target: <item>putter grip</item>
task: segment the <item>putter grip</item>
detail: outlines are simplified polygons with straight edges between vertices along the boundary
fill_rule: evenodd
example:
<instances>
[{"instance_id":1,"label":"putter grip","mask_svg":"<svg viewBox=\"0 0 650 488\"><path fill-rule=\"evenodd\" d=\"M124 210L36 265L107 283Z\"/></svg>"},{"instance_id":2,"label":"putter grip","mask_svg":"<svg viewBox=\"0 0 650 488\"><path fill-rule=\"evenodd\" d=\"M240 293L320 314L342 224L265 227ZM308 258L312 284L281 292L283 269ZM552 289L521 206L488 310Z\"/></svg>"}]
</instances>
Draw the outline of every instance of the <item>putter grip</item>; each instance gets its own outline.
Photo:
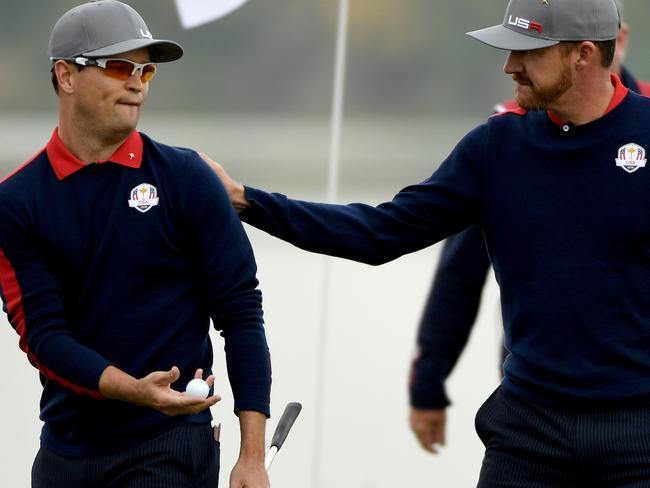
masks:
<instances>
[{"instance_id":1,"label":"putter grip","mask_svg":"<svg viewBox=\"0 0 650 488\"><path fill-rule=\"evenodd\" d=\"M288 434L294 423L302 408L301 404L297 402L293 402L288 404L287 404L277 426L272 439L271 446L276 446L278 450L281 448Z\"/></svg>"}]
</instances>

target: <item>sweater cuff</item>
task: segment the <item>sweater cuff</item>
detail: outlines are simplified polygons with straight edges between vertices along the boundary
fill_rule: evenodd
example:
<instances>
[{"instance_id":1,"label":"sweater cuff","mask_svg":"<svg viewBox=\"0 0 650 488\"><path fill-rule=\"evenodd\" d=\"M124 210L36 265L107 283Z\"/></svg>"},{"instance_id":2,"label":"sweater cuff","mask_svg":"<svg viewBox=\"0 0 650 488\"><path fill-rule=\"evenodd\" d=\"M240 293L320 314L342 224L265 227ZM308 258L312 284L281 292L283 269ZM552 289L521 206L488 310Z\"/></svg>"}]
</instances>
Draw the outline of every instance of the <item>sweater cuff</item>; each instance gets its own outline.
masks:
<instances>
[{"instance_id":1,"label":"sweater cuff","mask_svg":"<svg viewBox=\"0 0 650 488\"><path fill-rule=\"evenodd\" d=\"M236 399L234 405L234 412L236 416L241 411L254 411L259 412L265 415L267 419L271 417L270 410L270 406L268 403L264 403L250 399Z\"/></svg>"},{"instance_id":2,"label":"sweater cuff","mask_svg":"<svg viewBox=\"0 0 650 488\"><path fill-rule=\"evenodd\" d=\"M441 384L437 386L425 388L412 386L409 389L410 405L414 408L430 410L436 410L445 408L451 404L449 398L447 397L444 385Z\"/></svg>"}]
</instances>

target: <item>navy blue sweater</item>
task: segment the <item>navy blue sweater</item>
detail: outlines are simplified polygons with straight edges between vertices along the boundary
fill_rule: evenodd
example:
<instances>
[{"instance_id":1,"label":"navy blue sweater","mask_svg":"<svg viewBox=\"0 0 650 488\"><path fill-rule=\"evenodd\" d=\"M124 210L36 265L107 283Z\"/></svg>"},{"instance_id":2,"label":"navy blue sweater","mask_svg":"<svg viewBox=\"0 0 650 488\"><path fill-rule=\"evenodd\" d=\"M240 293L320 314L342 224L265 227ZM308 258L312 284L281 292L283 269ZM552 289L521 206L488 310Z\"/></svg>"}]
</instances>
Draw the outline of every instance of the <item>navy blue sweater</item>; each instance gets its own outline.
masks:
<instances>
[{"instance_id":1,"label":"navy blue sweater","mask_svg":"<svg viewBox=\"0 0 650 488\"><path fill-rule=\"evenodd\" d=\"M207 374L212 371L213 352L208 334L211 318L225 340L228 374L234 394L236 410L254 410L269 414L270 362L263 326L261 300L251 246L220 182L194 151L164 146L135 131L107 163L84 165L66 150L55 131L46 148L0 184L0 283L4 308L31 363L39 369L43 390L41 402L42 442L58 453L76 456L115 451L178 424L210 421L210 410L191 416L169 417L152 409L105 399L98 393L98 381L104 369L111 364L138 378L177 365L182 376L172 387L182 391L198 367ZM224 388L225 372L216 372L218 388Z\"/></svg>"},{"instance_id":2,"label":"navy blue sweater","mask_svg":"<svg viewBox=\"0 0 650 488\"><path fill-rule=\"evenodd\" d=\"M564 406L609 404L650 401L650 302L644 294L650 280L650 168L640 167L650 146L650 101L623 88L616 78L617 88L611 109L603 117L582 126L563 124L545 112L516 112L494 117L465 136L440 167L427 181L404 188L390 201L375 207L362 204L332 205L291 200L282 195L247 188L246 195L254 205L241 216L247 222L305 249L378 265L431 244L471 226L480 225L485 233L490 256L501 288L506 344L510 354L505 364L504 387L512 393L539 403Z\"/></svg>"},{"instance_id":3,"label":"navy blue sweater","mask_svg":"<svg viewBox=\"0 0 650 488\"><path fill-rule=\"evenodd\" d=\"M430 292L425 305L417 336L417 353L413 361L409 384L410 401L412 406L426 409L446 407L450 402L446 393L444 383L464 348L477 315L483 289L490 263L483 234L480 228L474 227L447 239L443 248ZM623 66L620 77L623 85L635 92L650 96L650 83L637 79ZM497 105L497 111L504 111L508 108L517 108L516 100L511 100Z\"/></svg>"}]
</instances>

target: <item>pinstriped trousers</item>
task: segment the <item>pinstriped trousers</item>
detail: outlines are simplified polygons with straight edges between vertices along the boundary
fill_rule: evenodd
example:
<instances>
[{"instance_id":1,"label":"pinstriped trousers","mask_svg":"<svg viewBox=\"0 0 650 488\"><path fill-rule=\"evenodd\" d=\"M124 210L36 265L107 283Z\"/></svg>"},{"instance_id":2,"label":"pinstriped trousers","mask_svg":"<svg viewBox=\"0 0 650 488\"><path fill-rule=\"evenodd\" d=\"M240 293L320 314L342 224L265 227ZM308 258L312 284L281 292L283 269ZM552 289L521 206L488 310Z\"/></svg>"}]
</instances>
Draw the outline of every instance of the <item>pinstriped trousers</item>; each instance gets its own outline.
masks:
<instances>
[{"instance_id":1,"label":"pinstriped trousers","mask_svg":"<svg viewBox=\"0 0 650 488\"><path fill-rule=\"evenodd\" d=\"M478 410L476 417L476 430L486 449L477 488L650 488L650 406L595 410L566 410L541 406L516 397L499 387Z\"/></svg>"},{"instance_id":2,"label":"pinstriped trousers","mask_svg":"<svg viewBox=\"0 0 650 488\"><path fill-rule=\"evenodd\" d=\"M150 440L128 448L116 454L92 457L67 457L58 455L42 445L37 454L32 469L32 488L216 488L218 484L220 445L214 439L211 426L207 424L186 424L171 429Z\"/></svg>"}]
</instances>

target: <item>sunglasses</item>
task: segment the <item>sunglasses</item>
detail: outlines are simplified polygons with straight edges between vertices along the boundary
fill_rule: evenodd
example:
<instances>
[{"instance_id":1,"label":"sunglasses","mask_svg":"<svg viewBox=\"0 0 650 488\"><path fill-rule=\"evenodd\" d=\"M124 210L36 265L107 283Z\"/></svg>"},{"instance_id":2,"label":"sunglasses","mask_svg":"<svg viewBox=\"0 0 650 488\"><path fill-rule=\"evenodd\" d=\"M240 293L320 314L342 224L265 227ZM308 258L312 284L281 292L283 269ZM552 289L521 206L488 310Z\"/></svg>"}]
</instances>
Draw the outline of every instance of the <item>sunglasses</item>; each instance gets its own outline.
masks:
<instances>
[{"instance_id":1,"label":"sunglasses","mask_svg":"<svg viewBox=\"0 0 650 488\"><path fill-rule=\"evenodd\" d=\"M143 83L151 81L157 73L157 64L151 62L142 64L133 62L129 60L118 58L91 58L78 57L68 60L78 65L85 66L93 66L102 68L105 75L118 80L125 81L140 71L140 79Z\"/></svg>"}]
</instances>

